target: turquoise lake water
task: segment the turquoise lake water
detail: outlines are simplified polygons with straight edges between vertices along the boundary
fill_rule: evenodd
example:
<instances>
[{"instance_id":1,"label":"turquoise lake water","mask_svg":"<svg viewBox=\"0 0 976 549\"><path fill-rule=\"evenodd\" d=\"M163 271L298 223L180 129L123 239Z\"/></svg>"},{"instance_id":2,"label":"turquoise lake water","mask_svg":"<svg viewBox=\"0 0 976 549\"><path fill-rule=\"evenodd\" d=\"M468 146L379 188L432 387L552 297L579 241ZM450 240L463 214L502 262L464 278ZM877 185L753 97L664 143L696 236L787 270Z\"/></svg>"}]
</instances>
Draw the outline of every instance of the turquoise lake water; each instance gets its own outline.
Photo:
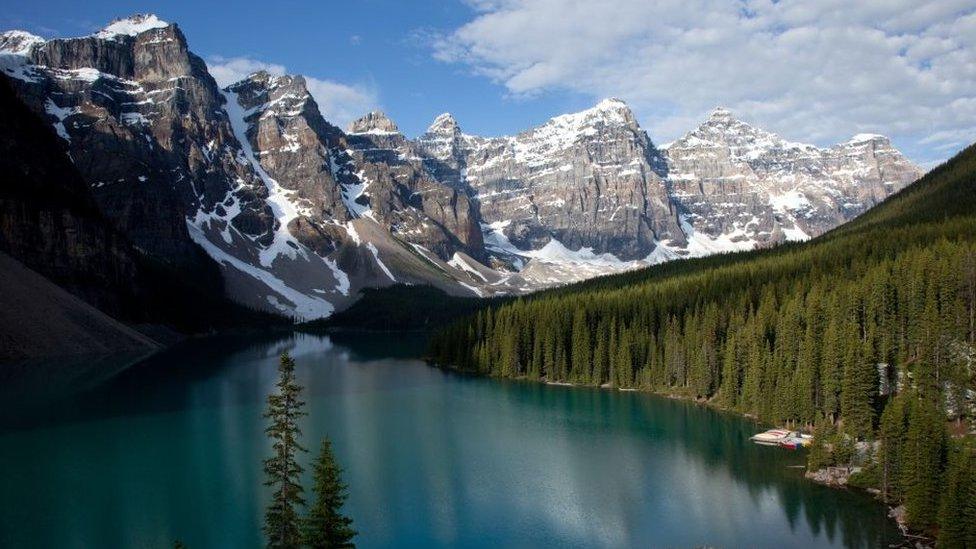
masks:
<instances>
[{"instance_id":1,"label":"turquoise lake water","mask_svg":"<svg viewBox=\"0 0 976 549\"><path fill-rule=\"evenodd\" d=\"M824 488L802 479L803 454L754 445L746 439L759 428L751 421L692 404L644 394L467 377L434 369L415 359L423 343L413 336L288 334L265 337L227 337L187 342L122 371L101 385L68 397L47 396L41 403L20 391L0 405L0 467L4 478L0 498L0 548L168 548L179 538L190 549L218 547L258 547L267 493L262 484L261 461L269 452L261 413L275 380L277 355L286 349L294 356L308 406L303 427L306 447L317 448L319 436L331 436L351 494L345 511L354 518L359 547L501 547L885 547L902 539L881 506L863 494Z\"/></svg>"}]
</instances>

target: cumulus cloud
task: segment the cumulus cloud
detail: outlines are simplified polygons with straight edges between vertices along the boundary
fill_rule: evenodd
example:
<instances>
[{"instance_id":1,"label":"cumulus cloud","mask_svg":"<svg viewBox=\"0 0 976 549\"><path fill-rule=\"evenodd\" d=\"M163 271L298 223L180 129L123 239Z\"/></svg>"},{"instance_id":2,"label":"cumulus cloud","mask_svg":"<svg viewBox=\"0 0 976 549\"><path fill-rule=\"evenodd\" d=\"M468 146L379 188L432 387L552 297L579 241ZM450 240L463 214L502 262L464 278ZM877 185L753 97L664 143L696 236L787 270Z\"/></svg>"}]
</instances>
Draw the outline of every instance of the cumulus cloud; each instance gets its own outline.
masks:
<instances>
[{"instance_id":1,"label":"cumulus cloud","mask_svg":"<svg viewBox=\"0 0 976 549\"><path fill-rule=\"evenodd\" d=\"M286 74L286 66L278 64L269 63L246 57L234 57L228 58L220 56L212 56L207 59L207 68L218 84L222 88L239 81L254 73L264 70L271 74L279 76Z\"/></svg>"},{"instance_id":2,"label":"cumulus cloud","mask_svg":"<svg viewBox=\"0 0 976 549\"><path fill-rule=\"evenodd\" d=\"M373 87L361 84L351 85L304 75L308 89L326 120L338 126L343 127L363 114L377 108L379 103L378 94ZM219 85L224 87L239 81L256 72L263 70L271 74L279 76L289 73L284 65L262 61L248 57L232 57L212 56L207 59L208 69Z\"/></svg>"},{"instance_id":3,"label":"cumulus cloud","mask_svg":"<svg viewBox=\"0 0 976 549\"><path fill-rule=\"evenodd\" d=\"M371 88L364 86L352 86L328 80L306 77L307 86L311 94L315 99L321 111L327 120L341 127L345 127L351 122L368 112L379 108L379 102L376 92Z\"/></svg>"},{"instance_id":4,"label":"cumulus cloud","mask_svg":"<svg viewBox=\"0 0 976 549\"><path fill-rule=\"evenodd\" d=\"M889 134L918 161L929 163L976 140L976 9L971 0L739 0L609 0L602 2L555 0L468 0L475 13L470 21L433 41L434 56L442 61L461 64L504 85L512 96L533 96L553 90L568 90L594 97L618 96L628 101L656 140L667 141L677 137L717 105L727 106L742 118L791 138L825 145L864 131Z\"/></svg>"}]
</instances>

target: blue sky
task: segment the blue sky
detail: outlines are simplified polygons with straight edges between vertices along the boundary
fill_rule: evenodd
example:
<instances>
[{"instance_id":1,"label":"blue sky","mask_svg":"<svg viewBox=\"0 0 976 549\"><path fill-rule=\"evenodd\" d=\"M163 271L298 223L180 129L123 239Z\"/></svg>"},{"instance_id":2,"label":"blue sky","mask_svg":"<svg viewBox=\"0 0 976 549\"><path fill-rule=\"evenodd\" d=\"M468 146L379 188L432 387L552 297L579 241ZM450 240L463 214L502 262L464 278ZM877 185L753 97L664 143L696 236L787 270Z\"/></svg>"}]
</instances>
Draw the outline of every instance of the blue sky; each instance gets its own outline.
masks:
<instances>
[{"instance_id":1,"label":"blue sky","mask_svg":"<svg viewBox=\"0 0 976 549\"><path fill-rule=\"evenodd\" d=\"M385 0L282 2L123 2L114 0L7 2L0 16L0 29L20 28L47 37L87 35L116 17L149 11L182 27L193 51L205 58L218 78L231 78L257 67L306 75L324 111L340 124L370 108L382 108L409 135L418 135L440 112L453 112L466 132L484 135L512 134L561 113L584 109L604 97L619 97L628 102L654 141L665 143L694 128L717 105L728 107L741 119L790 139L827 146L863 132L887 134L912 159L928 168L976 140L976 3L971 0L895 0L852 2L845 0L608 0L455 0L433 1Z\"/></svg>"},{"instance_id":2,"label":"blue sky","mask_svg":"<svg viewBox=\"0 0 976 549\"><path fill-rule=\"evenodd\" d=\"M466 132L490 135L510 133L544 121L554 115L591 106L591 98L575 92L555 92L532 100L510 98L504 86L463 67L433 58L429 38L435 33L445 33L471 19L474 11L462 2L406 2L379 0L360 0L348 2L236 2L252 9L227 9L231 3L173 1L136 3L104 0L77 1L47 0L40 2L15 2L0 13L0 29L22 28L46 38L78 36L94 32L115 18L137 12L150 12L181 27L193 51L211 62L216 55L226 59L240 57L286 66L288 72L339 82L362 89L376 98L376 107L383 109L408 136L422 133L437 114L449 111L456 116Z\"/></svg>"}]
</instances>

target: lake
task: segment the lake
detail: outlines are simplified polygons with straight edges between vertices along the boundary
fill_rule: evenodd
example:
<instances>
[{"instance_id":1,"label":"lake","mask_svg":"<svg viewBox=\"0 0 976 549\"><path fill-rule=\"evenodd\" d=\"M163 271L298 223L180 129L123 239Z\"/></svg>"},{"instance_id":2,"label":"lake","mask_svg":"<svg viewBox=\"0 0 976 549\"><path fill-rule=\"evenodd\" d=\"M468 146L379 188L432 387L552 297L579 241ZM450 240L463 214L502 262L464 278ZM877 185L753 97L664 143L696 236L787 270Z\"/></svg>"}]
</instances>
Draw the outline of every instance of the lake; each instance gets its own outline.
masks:
<instances>
[{"instance_id":1,"label":"lake","mask_svg":"<svg viewBox=\"0 0 976 549\"><path fill-rule=\"evenodd\" d=\"M259 547L267 489L262 485L261 460L270 453L262 416L265 400L275 381L278 354L288 350L295 359L309 414L303 424L305 446L317 449L320 437L330 436L351 492L346 511L354 520L360 547L408 546L735 547L885 547L902 539L882 506L863 494L826 488L802 479L803 454L752 444L746 439L760 427L748 420L693 404L645 394L468 377L432 368L416 359L424 343L416 336L389 334L331 335L281 334L269 336L223 337L188 341L110 376L99 386L38 401L18 387L19 398L4 398L0 428L0 466L4 480L0 501L0 546L42 548L171 547L178 538L189 548Z\"/></svg>"}]
</instances>

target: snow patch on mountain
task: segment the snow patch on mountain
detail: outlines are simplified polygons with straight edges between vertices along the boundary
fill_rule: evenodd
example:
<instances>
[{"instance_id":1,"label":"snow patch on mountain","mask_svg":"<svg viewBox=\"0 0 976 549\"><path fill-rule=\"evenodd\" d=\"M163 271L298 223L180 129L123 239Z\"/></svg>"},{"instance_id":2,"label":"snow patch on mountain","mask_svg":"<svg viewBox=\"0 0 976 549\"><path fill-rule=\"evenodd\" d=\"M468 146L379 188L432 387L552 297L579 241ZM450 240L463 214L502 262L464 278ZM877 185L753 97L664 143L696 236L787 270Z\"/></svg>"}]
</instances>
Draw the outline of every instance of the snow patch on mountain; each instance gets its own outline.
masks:
<instances>
[{"instance_id":1,"label":"snow patch on mountain","mask_svg":"<svg viewBox=\"0 0 976 549\"><path fill-rule=\"evenodd\" d=\"M860 133L853 136L849 139L847 143L854 144L877 140L887 140L887 137L879 134L867 133Z\"/></svg>"},{"instance_id":2,"label":"snow patch on mountain","mask_svg":"<svg viewBox=\"0 0 976 549\"><path fill-rule=\"evenodd\" d=\"M42 44L46 41L41 37L25 31L19 30L13 30L0 33L0 54L5 55L27 56L34 47Z\"/></svg>"},{"instance_id":3,"label":"snow patch on mountain","mask_svg":"<svg viewBox=\"0 0 976 549\"><path fill-rule=\"evenodd\" d=\"M375 219L372 211L368 203L367 182L365 173L358 171L355 175L356 183L342 184L342 198L349 212L358 218L365 217ZM362 201L366 201L365 205Z\"/></svg>"},{"instance_id":4,"label":"snow patch on mountain","mask_svg":"<svg viewBox=\"0 0 976 549\"><path fill-rule=\"evenodd\" d=\"M295 316L300 320L308 320L330 316L334 311L334 306L325 300L294 289L270 271L241 260L226 252L211 242L200 228L187 219L187 226L191 239L203 248L211 258L218 262L229 266L259 281L280 296L287 300L290 304L283 303L276 299L266 300L283 314Z\"/></svg>"},{"instance_id":5,"label":"snow patch on mountain","mask_svg":"<svg viewBox=\"0 0 976 549\"><path fill-rule=\"evenodd\" d=\"M366 245L367 249L371 252L377 265L392 282L396 283L396 278L379 257L379 253L377 247L371 242L367 242Z\"/></svg>"},{"instance_id":6,"label":"snow patch on mountain","mask_svg":"<svg viewBox=\"0 0 976 549\"><path fill-rule=\"evenodd\" d=\"M93 36L103 39L113 39L117 36L121 35L128 36L134 36L153 29L169 27L169 23L161 20L154 14L138 14L130 17L118 19L113 21L107 26Z\"/></svg>"},{"instance_id":7,"label":"snow patch on mountain","mask_svg":"<svg viewBox=\"0 0 976 549\"><path fill-rule=\"evenodd\" d=\"M271 207L278 225L275 231L273 242L260 251L260 264L265 267L271 267L278 256L282 254L294 260L298 254L307 257L305 248L289 233L288 225L299 216L299 209L291 200L292 192L283 188L272 178L267 173L256 158L247 135L248 124L246 120L249 113L245 113L240 105L236 92L223 89L222 93L227 101L225 108L234 134L241 145L244 156L267 187L268 191L267 203Z\"/></svg>"},{"instance_id":8,"label":"snow patch on mountain","mask_svg":"<svg viewBox=\"0 0 976 549\"><path fill-rule=\"evenodd\" d=\"M0 33L0 70L9 77L27 82L38 83L43 76L28 61L27 57L35 46L39 46L46 41L42 38L25 31L13 30Z\"/></svg>"},{"instance_id":9,"label":"snow patch on mountain","mask_svg":"<svg viewBox=\"0 0 976 549\"><path fill-rule=\"evenodd\" d=\"M770 195L770 203L777 211L796 210L802 210L811 207L811 203L801 191L793 190L779 195Z\"/></svg>"},{"instance_id":10,"label":"snow patch on mountain","mask_svg":"<svg viewBox=\"0 0 976 549\"><path fill-rule=\"evenodd\" d=\"M487 278L474 266L458 253L455 253L447 263L452 266L469 274L476 279L479 279L483 282L488 282Z\"/></svg>"},{"instance_id":11,"label":"snow patch on mountain","mask_svg":"<svg viewBox=\"0 0 976 549\"><path fill-rule=\"evenodd\" d=\"M686 214L679 215L681 227L687 240L687 245L682 247L674 246L673 249L686 251L688 257L701 257L715 254L750 250L755 247L755 241L750 238L749 234L743 226L736 227L733 231L719 235L714 237L703 233L695 228L691 221L691 217Z\"/></svg>"},{"instance_id":12,"label":"snow patch on mountain","mask_svg":"<svg viewBox=\"0 0 976 549\"><path fill-rule=\"evenodd\" d=\"M67 108L58 106L52 99L48 98L45 102L45 111L56 119L53 125L58 136L66 141L70 142L71 138L64 124L67 118L80 112L78 108L73 107Z\"/></svg>"}]
</instances>

